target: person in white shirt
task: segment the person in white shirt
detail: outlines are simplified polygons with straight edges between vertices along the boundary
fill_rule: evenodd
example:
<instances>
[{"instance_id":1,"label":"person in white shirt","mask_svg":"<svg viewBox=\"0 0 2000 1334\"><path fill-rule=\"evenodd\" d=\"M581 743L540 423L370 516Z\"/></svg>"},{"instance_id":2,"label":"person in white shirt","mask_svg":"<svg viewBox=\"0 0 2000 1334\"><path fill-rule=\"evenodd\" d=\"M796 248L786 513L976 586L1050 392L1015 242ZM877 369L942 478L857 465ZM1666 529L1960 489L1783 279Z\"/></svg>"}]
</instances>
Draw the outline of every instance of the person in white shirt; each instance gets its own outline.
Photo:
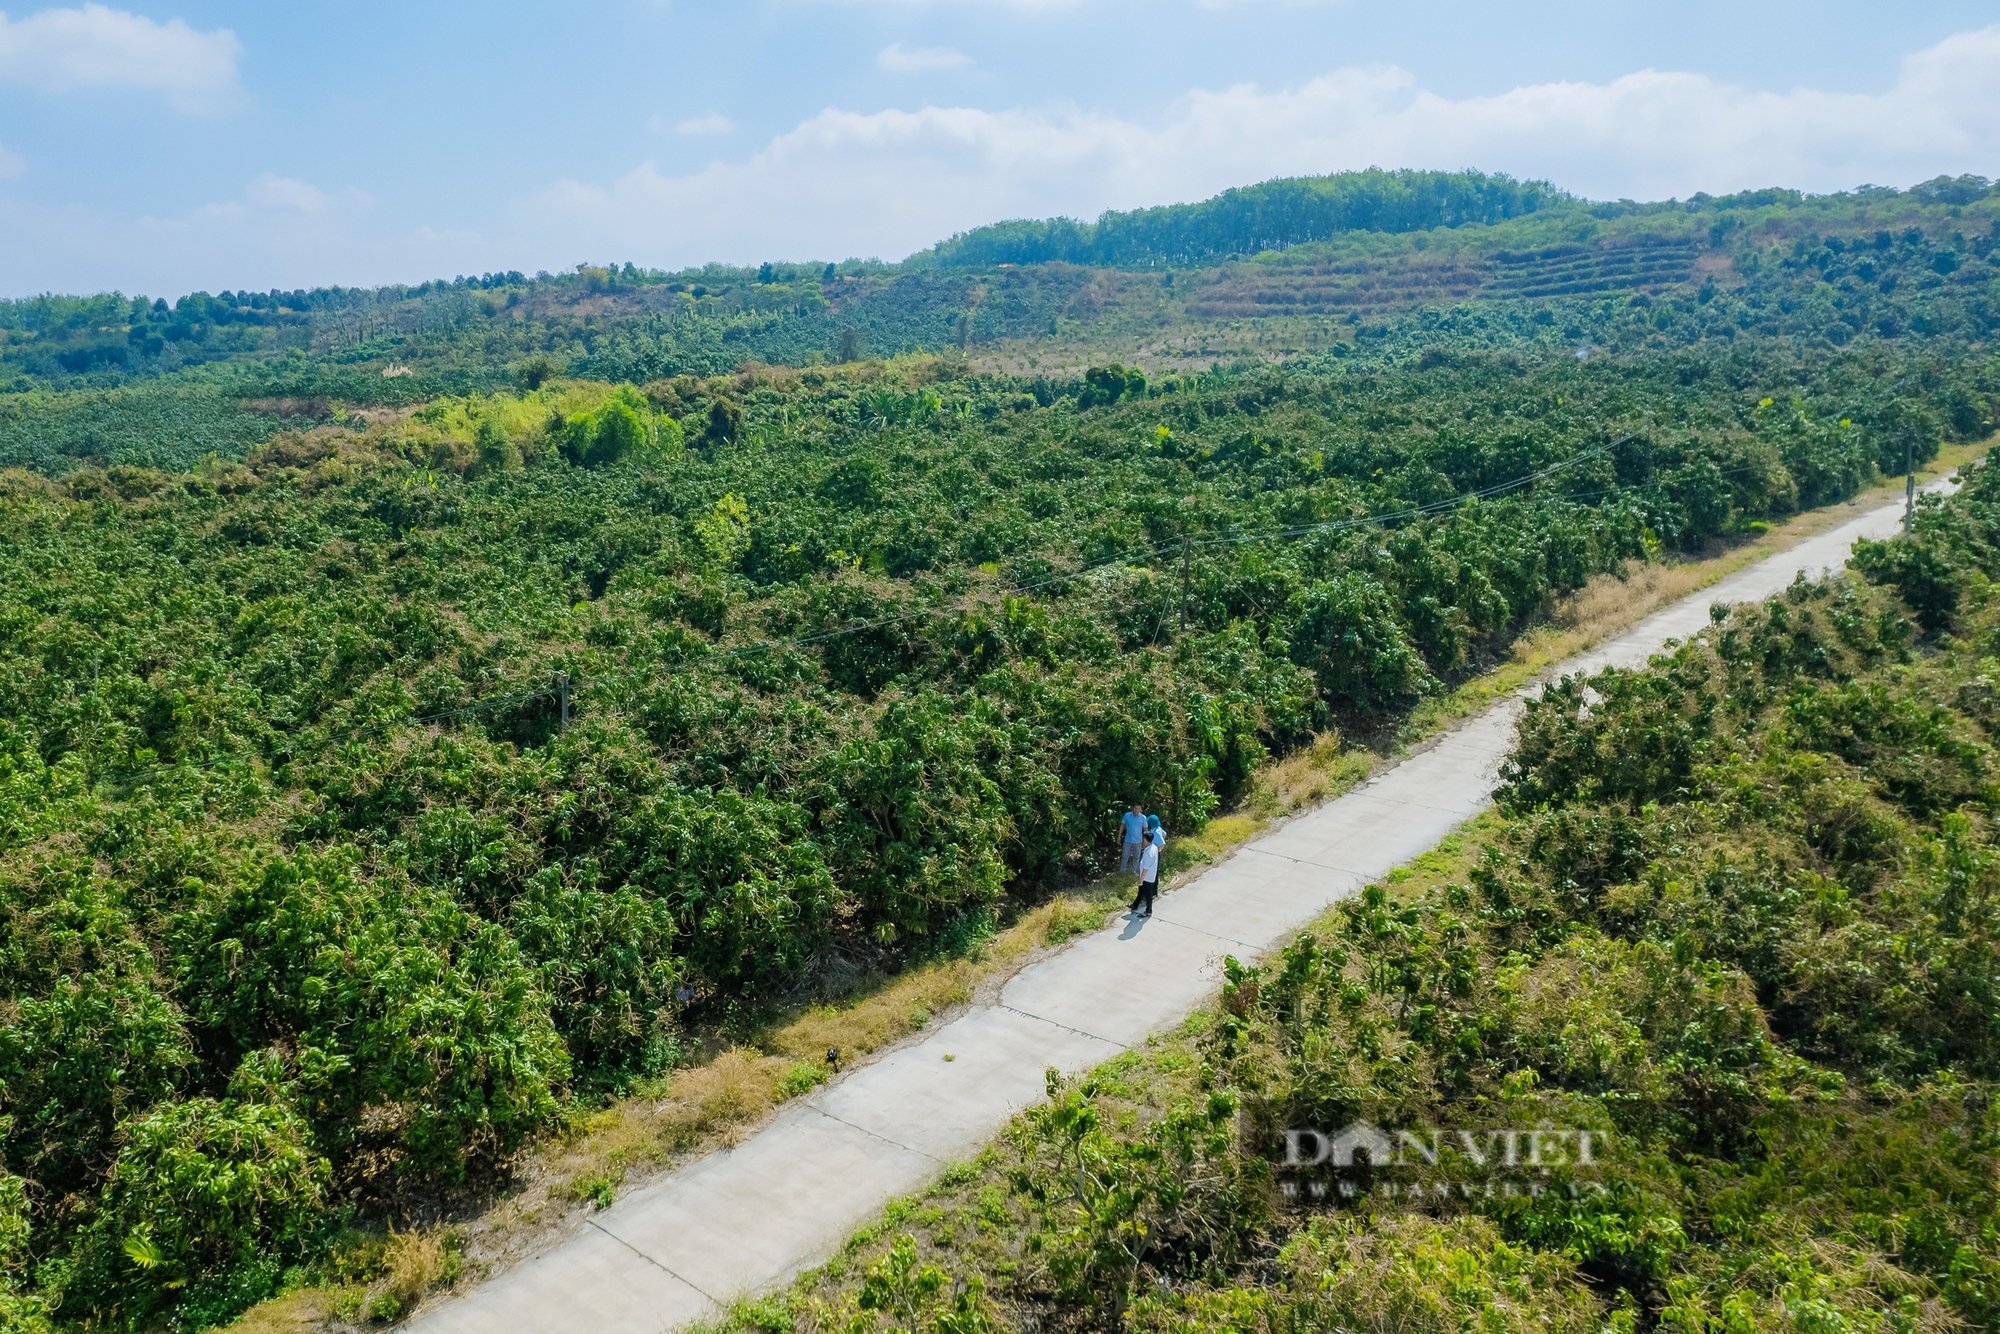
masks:
<instances>
[{"instance_id":1,"label":"person in white shirt","mask_svg":"<svg viewBox=\"0 0 2000 1334\"><path fill-rule=\"evenodd\" d=\"M1161 843L1148 840L1142 851L1139 862L1139 881L1137 894L1131 908L1133 914L1145 917L1151 916L1157 889Z\"/></svg>"}]
</instances>

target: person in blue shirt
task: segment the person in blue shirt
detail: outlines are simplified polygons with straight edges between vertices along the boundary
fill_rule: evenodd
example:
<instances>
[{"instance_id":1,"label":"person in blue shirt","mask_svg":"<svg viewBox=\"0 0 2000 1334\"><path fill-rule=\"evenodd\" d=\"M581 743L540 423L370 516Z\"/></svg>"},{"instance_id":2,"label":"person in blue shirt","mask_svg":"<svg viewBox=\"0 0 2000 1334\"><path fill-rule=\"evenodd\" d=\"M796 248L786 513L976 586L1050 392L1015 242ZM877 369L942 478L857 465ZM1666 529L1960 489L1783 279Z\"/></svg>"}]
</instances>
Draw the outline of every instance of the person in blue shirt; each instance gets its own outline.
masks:
<instances>
[{"instance_id":1,"label":"person in blue shirt","mask_svg":"<svg viewBox=\"0 0 2000 1334\"><path fill-rule=\"evenodd\" d=\"M1122 849L1119 867L1120 872L1135 871L1138 867L1142 846L1148 834L1147 819L1137 802L1131 804L1121 821Z\"/></svg>"}]
</instances>

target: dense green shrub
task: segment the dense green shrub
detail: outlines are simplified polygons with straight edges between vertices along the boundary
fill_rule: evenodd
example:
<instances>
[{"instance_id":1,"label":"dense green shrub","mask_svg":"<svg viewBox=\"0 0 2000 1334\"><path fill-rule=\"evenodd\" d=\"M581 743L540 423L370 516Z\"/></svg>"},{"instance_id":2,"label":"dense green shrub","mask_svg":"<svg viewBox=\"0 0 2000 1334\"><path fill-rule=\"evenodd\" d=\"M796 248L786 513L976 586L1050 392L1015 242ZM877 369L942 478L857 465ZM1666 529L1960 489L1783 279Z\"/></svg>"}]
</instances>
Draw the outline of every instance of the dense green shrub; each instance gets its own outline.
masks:
<instances>
[{"instance_id":1,"label":"dense green shrub","mask_svg":"<svg viewBox=\"0 0 2000 1334\"><path fill-rule=\"evenodd\" d=\"M562 452L570 461L586 466L605 466L626 460L655 462L679 456L684 437L679 422L660 414L634 389L623 387L596 409L565 418L561 427ZM496 444L492 446L504 462L504 449Z\"/></svg>"},{"instance_id":2,"label":"dense green shrub","mask_svg":"<svg viewBox=\"0 0 2000 1334\"><path fill-rule=\"evenodd\" d=\"M30 1212L23 1179L0 1171L0 1327L18 1334L47 1334L51 1328L45 1302L31 1291L28 1273L31 1250Z\"/></svg>"},{"instance_id":3,"label":"dense green shrub","mask_svg":"<svg viewBox=\"0 0 2000 1334\"><path fill-rule=\"evenodd\" d=\"M635 1077L655 1075L670 1067L678 1051L675 1024L685 967L674 951L681 934L670 904L631 883L601 890L596 860L586 859L567 870L553 865L536 874L510 908L506 925L525 956L537 964L541 985L577 1069L593 1080L619 1087Z\"/></svg>"},{"instance_id":4,"label":"dense green shrub","mask_svg":"<svg viewBox=\"0 0 2000 1334\"><path fill-rule=\"evenodd\" d=\"M281 1052L321 1145L344 1156L361 1146L390 1151L395 1171L453 1180L477 1163L502 1158L548 1121L571 1066L532 968L501 926L480 921L436 888L413 884L367 885L355 873L354 858L337 854L275 858L230 884L200 891L175 928L180 995L206 1046L239 1059L269 1047Z\"/></svg>"},{"instance_id":5,"label":"dense green shrub","mask_svg":"<svg viewBox=\"0 0 2000 1334\"><path fill-rule=\"evenodd\" d=\"M79 1249L73 1284L64 1295L65 1315L72 1305L109 1316L122 1328L147 1329L171 1312L196 1325L224 1321L277 1289L286 1265L299 1259L321 1228L329 1184L329 1164L314 1153L304 1120L281 1106L196 1099L166 1105L132 1123L104 1188L104 1198Z\"/></svg>"},{"instance_id":6,"label":"dense green shrub","mask_svg":"<svg viewBox=\"0 0 2000 1334\"><path fill-rule=\"evenodd\" d=\"M93 1189L114 1151L122 1122L186 1087L198 1063L183 1020L133 923L100 878L72 864L49 869L40 885L8 881L0 924L0 1057L0 1115L7 1123L4 1163L56 1199Z\"/></svg>"}]
</instances>

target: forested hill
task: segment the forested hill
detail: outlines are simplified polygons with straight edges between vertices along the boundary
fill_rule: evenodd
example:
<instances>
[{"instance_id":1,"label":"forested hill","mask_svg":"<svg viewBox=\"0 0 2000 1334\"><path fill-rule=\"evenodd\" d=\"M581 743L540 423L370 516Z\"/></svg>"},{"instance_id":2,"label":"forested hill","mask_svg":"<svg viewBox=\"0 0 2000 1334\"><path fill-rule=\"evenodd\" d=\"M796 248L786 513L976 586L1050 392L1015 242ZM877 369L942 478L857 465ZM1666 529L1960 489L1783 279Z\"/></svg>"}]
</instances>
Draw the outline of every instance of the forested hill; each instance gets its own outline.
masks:
<instances>
[{"instance_id":1,"label":"forested hill","mask_svg":"<svg viewBox=\"0 0 2000 1334\"><path fill-rule=\"evenodd\" d=\"M1499 221L1550 208L1583 208L1586 202L1543 181L1522 182L1502 173L1367 170L1326 176L1281 179L1228 191L1204 202L1105 213L1094 225L1072 219L1016 220L978 228L940 243L924 257L955 268L1044 263L1137 267L1196 264L1219 258L1283 249L1356 231L1400 233Z\"/></svg>"},{"instance_id":2,"label":"forested hill","mask_svg":"<svg viewBox=\"0 0 2000 1334\"><path fill-rule=\"evenodd\" d=\"M527 386L563 375L617 382L950 351L999 369L1080 371L1091 363L1136 362L1153 372L1399 341L1398 322L1429 315L1543 329L1551 340L1600 344L1613 316L1629 342L1675 346L1720 334L1777 332L1815 346L1944 333L1984 340L2000 323L1993 257L2000 191L1983 177L1943 178L1904 190L1868 188L1823 197L1778 190L1660 204L1589 203L1543 185L1478 174L1365 172L1252 186L1204 203L1108 215L1096 223L1009 223L956 238L901 264L854 261L662 272L631 265L582 265L565 274L496 273L409 286L192 294L173 301L115 294L0 302L0 464L63 469L73 461L234 457L300 415L326 421L332 403L403 406L445 394ZM172 388L168 399L95 404L82 420L33 391L120 388L139 382ZM135 416L164 418L191 443L135 452L131 436L105 423ZM195 402L228 399L226 414Z\"/></svg>"}]
</instances>

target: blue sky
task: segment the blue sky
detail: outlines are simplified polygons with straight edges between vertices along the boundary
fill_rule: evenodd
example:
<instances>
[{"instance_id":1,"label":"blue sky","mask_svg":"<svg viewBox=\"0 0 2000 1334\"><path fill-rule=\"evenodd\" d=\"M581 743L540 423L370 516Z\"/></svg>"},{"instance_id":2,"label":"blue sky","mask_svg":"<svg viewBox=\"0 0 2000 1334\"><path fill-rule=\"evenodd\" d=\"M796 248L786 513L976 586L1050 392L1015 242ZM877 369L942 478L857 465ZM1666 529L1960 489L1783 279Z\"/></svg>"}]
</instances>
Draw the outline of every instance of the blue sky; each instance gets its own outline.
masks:
<instances>
[{"instance_id":1,"label":"blue sky","mask_svg":"<svg viewBox=\"0 0 2000 1334\"><path fill-rule=\"evenodd\" d=\"M172 296L188 290L393 281L628 259L651 265L899 255L981 221L1183 200L1275 175L1369 166L1478 167L1541 176L1593 196L1651 198L1779 183L1809 189L1910 182L1943 172L2000 175L2000 9L1989 3L1445 3L1307 0L575 0L557 7L514 0L150 1L0 10L0 294L114 289Z\"/></svg>"}]
</instances>

